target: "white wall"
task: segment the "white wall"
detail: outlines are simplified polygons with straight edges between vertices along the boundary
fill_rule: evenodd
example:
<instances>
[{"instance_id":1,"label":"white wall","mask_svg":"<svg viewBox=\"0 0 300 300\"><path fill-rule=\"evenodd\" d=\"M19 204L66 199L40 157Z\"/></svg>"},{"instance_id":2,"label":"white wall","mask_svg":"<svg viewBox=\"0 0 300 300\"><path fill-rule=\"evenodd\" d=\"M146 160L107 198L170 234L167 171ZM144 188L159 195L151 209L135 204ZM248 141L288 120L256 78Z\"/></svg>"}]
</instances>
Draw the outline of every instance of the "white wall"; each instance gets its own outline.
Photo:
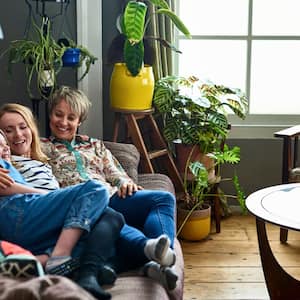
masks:
<instances>
[{"instance_id":1,"label":"white wall","mask_svg":"<svg viewBox=\"0 0 300 300\"><path fill-rule=\"evenodd\" d=\"M102 93L102 0L77 0L77 37L78 43L86 46L98 59L95 64L91 68L88 74L78 85L79 89L83 90L92 102L92 109L90 110L88 119L82 125L80 131L93 137L103 138L103 116Z\"/></svg>"}]
</instances>

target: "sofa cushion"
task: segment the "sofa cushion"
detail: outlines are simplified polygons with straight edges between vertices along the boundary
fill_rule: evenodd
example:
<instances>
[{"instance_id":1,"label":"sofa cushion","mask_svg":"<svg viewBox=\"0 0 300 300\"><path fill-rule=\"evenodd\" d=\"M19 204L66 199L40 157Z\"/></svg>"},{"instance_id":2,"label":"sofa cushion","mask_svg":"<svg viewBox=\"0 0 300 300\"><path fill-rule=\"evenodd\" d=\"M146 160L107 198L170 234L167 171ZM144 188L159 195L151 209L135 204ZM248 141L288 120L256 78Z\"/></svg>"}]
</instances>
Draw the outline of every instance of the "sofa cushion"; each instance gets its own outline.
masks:
<instances>
[{"instance_id":1,"label":"sofa cushion","mask_svg":"<svg viewBox=\"0 0 300 300\"><path fill-rule=\"evenodd\" d=\"M119 275L114 285L112 286L105 286L105 289L112 294L112 299L117 300L117 299L124 300L132 300L136 299L151 300L155 299L160 300L165 300L169 299L174 300L181 300L183 297L184 271L184 263L183 256L180 244L177 238L174 242L174 251L175 249L177 260L176 258L175 270L179 277L177 283L177 287L173 291L167 292L161 284L147 277L139 275L139 270L135 270L123 273Z\"/></svg>"},{"instance_id":2,"label":"sofa cushion","mask_svg":"<svg viewBox=\"0 0 300 300\"><path fill-rule=\"evenodd\" d=\"M127 173L133 180L135 182L137 182L138 170L138 166L140 158L140 155L136 147L132 144L117 143L113 142L104 141L105 146L108 148L120 163Z\"/></svg>"},{"instance_id":3,"label":"sofa cushion","mask_svg":"<svg viewBox=\"0 0 300 300\"><path fill-rule=\"evenodd\" d=\"M75 300L95 300L95 298L76 284L69 279L65 277L50 275L45 275L45 276L33 278L28 280L23 280L11 278L0 276L0 300L15 300L19 299L28 300L38 300L42 299L47 300L66 300L70 299Z\"/></svg>"}]
</instances>

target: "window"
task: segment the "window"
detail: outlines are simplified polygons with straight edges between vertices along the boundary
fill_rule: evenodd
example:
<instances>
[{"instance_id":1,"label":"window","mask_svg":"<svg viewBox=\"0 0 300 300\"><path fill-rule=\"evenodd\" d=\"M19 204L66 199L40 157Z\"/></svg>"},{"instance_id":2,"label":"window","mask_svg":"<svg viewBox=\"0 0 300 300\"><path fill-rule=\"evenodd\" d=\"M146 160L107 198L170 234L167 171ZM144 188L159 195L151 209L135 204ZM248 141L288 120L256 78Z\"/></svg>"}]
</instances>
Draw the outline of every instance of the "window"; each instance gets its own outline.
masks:
<instances>
[{"instance_id":1,"label":"window","mask_svg":"<svg viewBox=\"0 0 300 300\"><path fill-rule=\"evenodd\" d=\"M300 86L300 0L178 0L178 13L191 32L193 39L188 39L181 35L177 36L178 47L183 53L176 56L177 74L185 76L194 75L202 78L206 78L218 83L240 88L246 92L249 98L249 116L243 121L232 117L231 121L235 129L247 129L247 137L269 137L273 136L273 132L284 127L300 123L300 94L298 90ZM240 136L245 138L245 131L240 131Z\"/></svg>"}]
</instances>

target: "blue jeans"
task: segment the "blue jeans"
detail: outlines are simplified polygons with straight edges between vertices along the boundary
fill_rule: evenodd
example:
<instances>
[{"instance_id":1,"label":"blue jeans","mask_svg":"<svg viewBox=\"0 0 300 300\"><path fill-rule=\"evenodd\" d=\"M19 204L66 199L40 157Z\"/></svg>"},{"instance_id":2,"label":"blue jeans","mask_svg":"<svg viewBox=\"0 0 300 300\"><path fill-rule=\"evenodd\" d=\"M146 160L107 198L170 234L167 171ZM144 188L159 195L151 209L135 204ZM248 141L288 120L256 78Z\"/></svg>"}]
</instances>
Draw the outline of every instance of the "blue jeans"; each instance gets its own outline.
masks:
<instances>
[{"instance_id":1,"label":"blue jeans","mask_svg":"<svg viewBox=\"0 0 300 300\"><path fill-rule=\"evenodd\" d=\"M46 194L18 194L0 198L0 231L2 239L15 243L31 251L35 254L40 254L48 252L48 250L54 247L59 236L63 228L79 228L89 232L101 215L108 204L109 195L105 187L95 181L90 180L84 183L53 191ZM82 239L86 238L82 235Z\"/></svg>"},{"instance_id":2,"label":"blue jeans","mask_svg":"<svg viewBox=\"0 0 300 300\"><path fill-rule=\"evenodd\" d=\"M175 197L170 192L155 190L139 190L131 196L128 196L124 199L115 194L111 197L109 205L110 207L123 214L126 222L121 231L117 246L117 253L123 266L125 261L131 263L121 268L121 270L138 266L143 264L148 261L148 260L144 253L144 248L146 241L150 238L155 238L162 234L166 234L170 238L172 248L174 243L175 229L174 215L175 213Z\"/></svg>"}]
</instances>

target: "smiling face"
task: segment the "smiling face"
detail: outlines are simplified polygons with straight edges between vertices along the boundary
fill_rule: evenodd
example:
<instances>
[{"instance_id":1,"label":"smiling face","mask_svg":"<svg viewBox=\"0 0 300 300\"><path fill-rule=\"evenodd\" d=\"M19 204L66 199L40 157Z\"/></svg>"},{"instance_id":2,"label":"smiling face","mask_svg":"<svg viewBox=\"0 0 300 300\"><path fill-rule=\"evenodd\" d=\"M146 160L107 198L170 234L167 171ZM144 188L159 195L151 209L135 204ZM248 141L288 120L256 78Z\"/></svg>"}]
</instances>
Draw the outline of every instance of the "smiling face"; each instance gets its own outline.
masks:
<instances>
[{"instance_id":1,"label":"smiling face","mask_svg":"<svg viewBox=\"0 0 300 300\"><path fill-rule=\"evenodd\" d=\"M62 99L53 109L50 115L50 128L53 136L63 140L72 141L76 134L78 128L80 124L80 120L79 115L74 112L66 101Z\"/></svg>"},{"instance_id":2,"label":"smiling face","mask_svg":"<svg viewBox=\"0 0 300 300\"><path fill-rule=\"evenodd\" d=\"M30 157L31 151L32 137L32 133L26 122L22 116L19 113L7 112L3 114L0 120L0 127L5 133L10 146L12 154Z\"/></svg>"},{"instance_id":3,"label":"smiling face","mask_svg":"<svg viewBox=\"0 0 300 300\"><path fill-rule=\"evenodd\" d=\"M5 160L10 161L10 148L7 143L6 139L0 131L0 157Z\"/></svg>"}]
</instances>

